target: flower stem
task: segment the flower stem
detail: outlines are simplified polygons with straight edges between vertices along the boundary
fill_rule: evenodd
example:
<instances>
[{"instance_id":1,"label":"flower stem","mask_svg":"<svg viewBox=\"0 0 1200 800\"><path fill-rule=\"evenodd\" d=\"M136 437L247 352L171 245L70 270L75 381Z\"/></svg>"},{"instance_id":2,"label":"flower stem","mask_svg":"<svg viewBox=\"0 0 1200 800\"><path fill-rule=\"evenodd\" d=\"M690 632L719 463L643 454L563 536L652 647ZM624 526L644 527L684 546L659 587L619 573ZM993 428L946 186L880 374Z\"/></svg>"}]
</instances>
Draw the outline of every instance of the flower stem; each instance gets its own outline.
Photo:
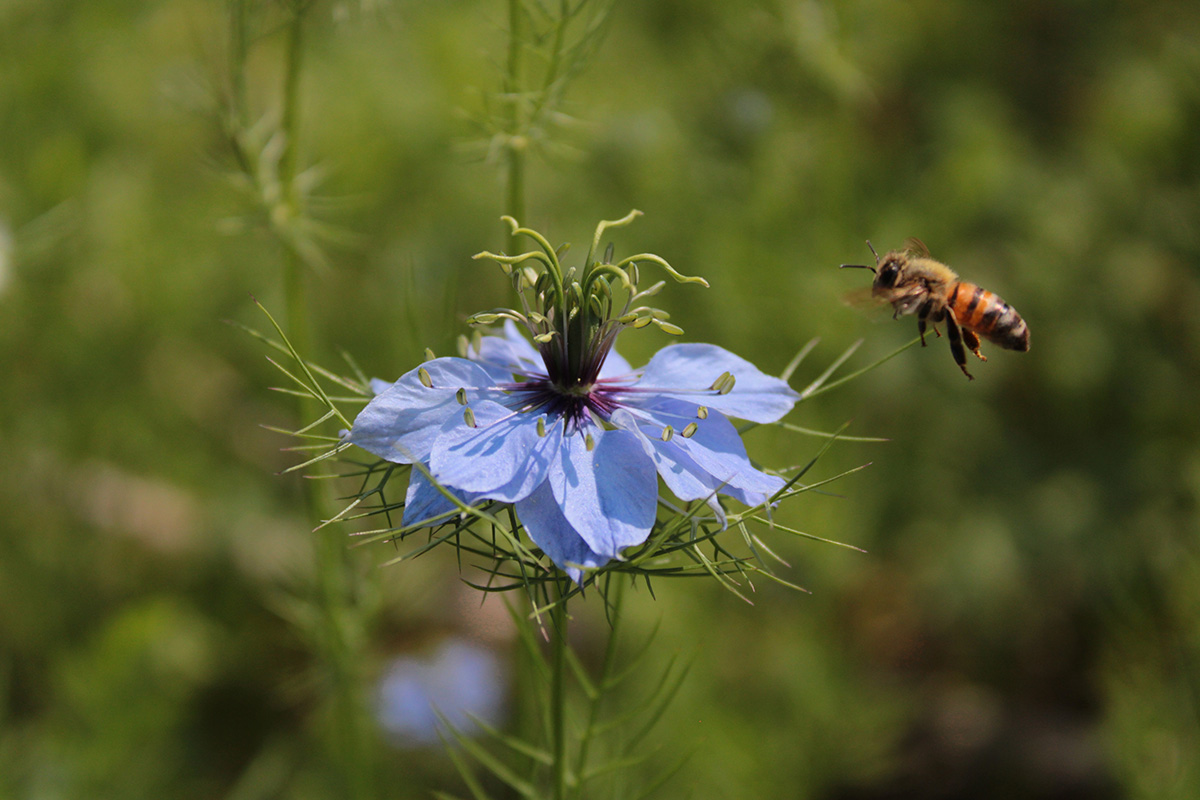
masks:
<instances>
[{"instance_id":1,"label":"flower stem","mask_svg":"<svg viewBox=\"0 0 1200 800\"><path fill-rule=\"evenodd\" d=\"M238 130L243 130L247 127L246 110L246 87L245 68L248 53L247 16L247 0L234 0L230 4L230 55L231 61L230 114L229 127Z\"/></svg>"},{"instance_id":2,"label":"flower stem","mask_svg":"<svg viewBox=\"0 0 1200 800\"><path fill-rule=\"evenodd\" d=\"M504 91L507 96L510 112L506 150L506 214L520 222L525 223L525 190L526 146L523 91L523 12L520 0L509 0L509 47ZM519 234L510 229L508 234L507 253L514 254L519 252Z\"/></svg>"},{"instance_id":3,"label":"flower stem","mask_svg":"<svg viewBox=\"0 0 1200 800\"><path fill-rule=\"evenodd\" d=\"M599 723L600 706L616 666L616 654L624 585L624 581L618 578L614 583L610 577L609 584L612 588L608 595L609 611L608 617L609 625L608 637L602 667L595 684L597 691L591 701L587 723L584 727L576 759L575 773L578 777L577 796L581 796L583 776L585 775L590 746Z\"/></svg>"},{"instance_id":4,"label":"flower stem","mask_svg":"<svg viewBox=\"0 0 1200 800\"><path fill-rule=\"evenodd\" d=\"M553 773L551 797L555 800L563 800L566 796L567 761L565 735L565 703L566 655L568 644L568 618L566 606L566 588L560 583L558 587L558 599L551 612L553 640L552 645L551 724Z\"/></svg>"},{"instance_id":5,"label":"flower stem","mask_svg":"<svg viewBox=\"0 0 1200 800\"><path fill-rule=\"evenodd\" d=\"M328 731L330 754L339 796L365 798L372 796L368 729L357 664L362 662L355 652L356 607L351 592L352 576L344 536L334 525L317 530L314 546L319 658L327 676L331 698L331 719ZM280 195L274 219L281 228L294 223L300 214L299 200L295 185L299 120L299 83L303 53L304 4L293 7L286 34L286 61L282 92L281 131L285 141L279 164ZM283 235L283 279L288 325L295 348L298 353L311 353L313 340L304 264L288 237ZM304 502L309 520L328 520L333 513L325 481L313 480L303 482ZM297 410L301 420L312 420L320 413L314 398L300 397Z\"/></svg>"}]
</instances>

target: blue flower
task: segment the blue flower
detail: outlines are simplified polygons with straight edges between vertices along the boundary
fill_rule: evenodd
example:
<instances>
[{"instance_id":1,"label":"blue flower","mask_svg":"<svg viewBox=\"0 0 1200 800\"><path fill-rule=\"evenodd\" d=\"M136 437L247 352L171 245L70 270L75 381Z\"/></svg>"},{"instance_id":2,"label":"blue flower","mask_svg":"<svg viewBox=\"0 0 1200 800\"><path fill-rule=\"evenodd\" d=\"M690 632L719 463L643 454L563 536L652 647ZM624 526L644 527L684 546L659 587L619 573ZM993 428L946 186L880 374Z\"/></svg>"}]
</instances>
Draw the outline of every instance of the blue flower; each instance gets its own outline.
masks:
<instances>
[{"instance_id":1,"label":"blue flower","mask_svg":"<svg viewBox=\"0 0 1200 800\"><path fill-rule=\"evenodd\" d=\"M469 505L487 500L512 504L529 537L558 566L579 582L584 568L598 568L647 538L656 520L659 476L674 495L685 501L705 499L719 519L725 516L714 495L722 493L750 506L764 504L785 482L752 466L731 417L762 423L777 421L800 399L786 383L722 348L706 344L674 344L661 349L641 370L635 370L611 348L616 335L591 337L580 353L543 341L537 350L508 319L501 335L485 336L461 358L435 358L390 384L373 382L376 395L356 418L347 440L390 462L424 465L433 478ZM417 469L412 470L402 522L410 527L452 511L456 507Z\"/></svg>"}]
</instances>

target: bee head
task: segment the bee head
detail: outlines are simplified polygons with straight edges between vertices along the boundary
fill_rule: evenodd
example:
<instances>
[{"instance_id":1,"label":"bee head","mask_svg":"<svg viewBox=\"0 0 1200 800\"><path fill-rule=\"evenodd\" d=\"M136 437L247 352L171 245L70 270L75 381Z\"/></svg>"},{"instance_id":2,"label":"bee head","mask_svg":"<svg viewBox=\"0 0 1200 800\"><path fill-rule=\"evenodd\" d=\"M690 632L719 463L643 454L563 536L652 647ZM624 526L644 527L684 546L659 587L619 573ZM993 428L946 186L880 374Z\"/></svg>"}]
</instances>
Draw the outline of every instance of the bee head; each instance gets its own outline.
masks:
<instances>
[{"instance_id":1,"label":"bee head","mask_svg":"<svg viewBox=\"0 0 1200 800\"><path fill-rule=\"evenodd\" d=\"M904 268L904 257L894 253L889 253L878 266L876 273L875 286L882 288L893 288Z\"/></svg>"}]
</instances>

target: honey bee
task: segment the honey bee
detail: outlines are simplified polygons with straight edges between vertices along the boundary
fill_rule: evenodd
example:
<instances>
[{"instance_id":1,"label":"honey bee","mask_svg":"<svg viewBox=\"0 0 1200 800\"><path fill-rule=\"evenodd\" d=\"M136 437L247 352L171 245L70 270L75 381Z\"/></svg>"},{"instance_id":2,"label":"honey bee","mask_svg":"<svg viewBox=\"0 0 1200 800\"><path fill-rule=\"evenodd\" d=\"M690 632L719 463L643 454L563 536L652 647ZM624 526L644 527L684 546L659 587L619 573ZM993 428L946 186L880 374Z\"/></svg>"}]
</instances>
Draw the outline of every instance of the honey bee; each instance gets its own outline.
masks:
<instances>
[{"instance_id":1,"label":"honey bee","mask_svg":"<svg viewBox=\"0 0 1200 800\"><path fill-rule=\"evenodd\" d=\"M946 323L951 351L958 366L969 379L974 379L968 370L964 345L982 361L988 360L979 352L980 336L1006 349L1029 351L1029 329L1017 311L995 294L977 285L961 280L949 267L931 258L927 248L919 239L908 239L904 250L890 252L881 258L871 244L867 243L876 261L876 266L844 264L840 268L864 268L876 273L870 296L893 306L894 316L917 314L921 342L924 347L927 322L933 325L935 334L941 336L936 326L940 321Z\"/></svg>"}]
</instances>

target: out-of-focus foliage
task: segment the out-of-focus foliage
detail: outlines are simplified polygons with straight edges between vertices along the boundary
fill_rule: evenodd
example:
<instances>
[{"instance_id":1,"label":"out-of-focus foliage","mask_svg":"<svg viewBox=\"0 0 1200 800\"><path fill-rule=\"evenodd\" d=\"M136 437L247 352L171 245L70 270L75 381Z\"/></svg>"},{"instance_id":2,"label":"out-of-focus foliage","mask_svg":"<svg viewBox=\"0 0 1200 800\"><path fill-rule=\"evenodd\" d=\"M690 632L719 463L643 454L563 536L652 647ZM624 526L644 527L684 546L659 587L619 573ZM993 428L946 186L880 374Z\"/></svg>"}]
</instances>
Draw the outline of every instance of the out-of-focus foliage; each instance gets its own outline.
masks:
<instances>
[{"instance_id":1,"label":"out-of-focus foliage","mask_svg":"<svg viewBox=\"0 0 1200 800\"><path fill-rule=\"evenodd\" d=\"M842 304L869 276L834 268L918 236L965 277L1003 294L1031 325L1028 355L989 348L968 384L938 338L792 414L800 426L890 437L889 444L838 444L816 469L825 476L870 459L875 466L781 511L783 523L866 547L869 555L771 537L812 597L761 585L750 608L715 587L680 581L629 594L631 629L663 623L655 647L691 657L692 671L657 734L666 762L695 751L662 797L1200 797L1200 613L1197 497L1200 487L1200 9L1191 3L776 1L741 3L658 0L617 5L604 42L566 97L574 122L529 173L528 222L579 247L594 220L643 209L637 244L714 286L660 297L691 339L718 343L776 372L808 338L823 337L795 384L861 336L860 360L879 356L914 336L913 325ZM293 425L290 402L263 389L274 377L258 344L220 320L262 325L247 295L280 308L279 253L244 217L214 101L228 84L225 4L9 0L0 6L0 795L70 797L326 797L313 645L297 632L311 570L310 539L295 481L271 474L295 461L260 424ZM501 2L317 2L306 39L300 155L319 175L322 219L353 234L311 280L324 361L345 347L369 373L393 380L427 347L449 354L466 315L507 299L504 280L469 257L502 241L500 173L465 121L500 81L506 13ZM372 589L367 673L382 678L396 657L435 651L452 634L510 652L507 616L459 585L455 563L435 557L374 572L389 549L356 552ZM425 797L432 786L464 791L438 752L395 748L377 759L387 797ZM249 98L259 115L276 109L280 41L269 29L254 44ZM751 452L768 466L805 463L819 440L749 434ZM667 338L648 332L620 344L635 365ZM602 622L599 608L583 615L580 639Z\"/></svg>"}]
</instances>

